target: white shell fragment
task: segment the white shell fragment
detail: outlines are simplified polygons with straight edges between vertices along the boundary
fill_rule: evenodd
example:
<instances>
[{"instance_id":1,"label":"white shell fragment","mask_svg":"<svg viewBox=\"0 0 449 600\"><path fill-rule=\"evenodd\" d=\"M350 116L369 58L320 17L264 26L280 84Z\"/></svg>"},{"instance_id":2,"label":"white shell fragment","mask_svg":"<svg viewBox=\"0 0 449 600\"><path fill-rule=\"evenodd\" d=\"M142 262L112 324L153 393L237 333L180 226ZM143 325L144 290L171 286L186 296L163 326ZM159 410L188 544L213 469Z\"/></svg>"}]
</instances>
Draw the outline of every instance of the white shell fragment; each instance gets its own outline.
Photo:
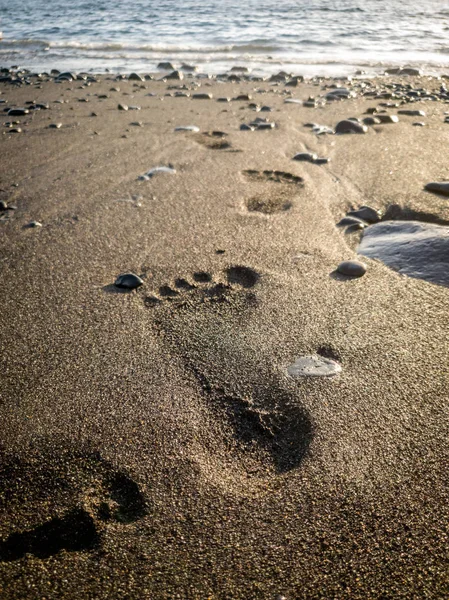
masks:
<instances>
[{"instance_id":1,"label":"white shell fragment","mask_svg":"<svg viewBox=\"0 0 449 600\"><path fill-rule=\"evenodd\" d=\"M339 363L331 359L316 355L309 355L307 356L299 357L293 364L288 367L287 372L292 377L331 377L336 375L341 372L342 369Z\"/></svg>"},{"instance_id":2,"label":"white shell fragment","mask_svg":"<svg viewBox=\"0 0 449 600\"><path fill-rule=\"evenodd\" d=\"M143 175L139 176L138 180L148 180L158 173L166 173L173 174L177 172L174 168L167 166L159 166L151 169L146 173Z\"/></svg>"},{"instance_id":3,"label":"white shell fragment","mask_svg":"<svg viewBox=\"0 0 449 600\"><path fill-rule=\"evenodd\" d=\"M199 132L200 130L200 128L196 126L192 125L188 126L179 126L175 128L174 132L180 131Z\"/></svg>"}]
</instances>

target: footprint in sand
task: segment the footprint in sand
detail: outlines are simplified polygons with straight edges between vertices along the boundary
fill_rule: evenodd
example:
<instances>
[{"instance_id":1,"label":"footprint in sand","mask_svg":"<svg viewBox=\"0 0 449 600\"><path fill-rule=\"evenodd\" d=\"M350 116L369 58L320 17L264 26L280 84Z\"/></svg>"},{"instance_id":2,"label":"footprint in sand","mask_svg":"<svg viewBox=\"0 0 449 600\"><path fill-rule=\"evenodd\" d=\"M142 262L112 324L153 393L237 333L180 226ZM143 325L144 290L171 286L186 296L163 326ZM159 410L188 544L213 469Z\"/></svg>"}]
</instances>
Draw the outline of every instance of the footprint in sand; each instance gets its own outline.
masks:
<instances>
[{"instance_id":1,"label":"footprint in sand","mask_svg":"<svg viewBox=\"0 0 449 600\"><path fill-rule=\"evenodd\" d=\"M74 452L63 448L55 465L53 452L24 460L14 458L4 461L0 469L0 481L3 492L0 496L0 505L14 513L14 522L20 522L21 511L29 504L45 505L50 495L54 505L61 507L60 515L40 522L34 527L14 531L5 539L0 541L0 561L7 562L17 560L28 554L44 559L52 556L63 550L74 552L95 550L101 546L101 524L113 521L124 524L139 520L147 514L147 502L138 485L129 475L116 469L97 452L87 451Z\"/></svg>"},{"instance_id":2,"label":"footprint in sand","mask_svg":"<svg viewBox=\"0 0 449 600\"><path fill-rule=\"evenodd\" d=\"M203 145L210 149L218 150L222 150L231 148L231 143L226 140L227 134L223 132L219 131L210 131L206 132L192 136L195 141L201 145Z\"/></svg>"},{"instance_id":3,"label":"footprint in sand","mask_svg":"<svg viewBox=\"0 0 449 600\"><path fill-rule=\"evenodd\" d=\"M174 302L179 306L201 302L228 302L238 293L255 286L260 276L256 271L248 267L236 265L228 268L220 277L214 278L212 274L202 271L198 271L186 277L177 277L172 284L164 284L160 286L157 293L145 297L144 301L146 306L155 307L167 301ZM256 301L255 295L251 293L246 293L246 301Z\"/></svg>"},{"instance_id":4,"label":"footprint in sand","mask_svg":"<svg viewBox=\"0 0 449 600\"><path fill-rule=\"evenodd\" d=\"M267 170L263 171L251 170L247 170L242 172L246 178L253 182L272 182L287 185L281 185L266 192L261 192L251 196L244 201L246 209L250 212L257 212L269 215L289 210L293 205L293 200L296 195L295 190L298 186L303 186L303 179L287 172Z\"/></svg>"},{"instance_id":5,"label":"footprint in sand","mask_svg":"<svg viewBox=\"0 0 449 600\"><path fill-rule=\"evenodd\" d=\"M199 387L199 391L215 422L222 423L223 441L227 454L234 449L237 455L233 465L245 470L249 460L248 472L260 471L280 474L298 467L306 454L313 436L311 420L295 395L284 389L278 376L247 377L249 364L238 340L242 324L256 317L258 304L257 287L263 284L263 278L254 268L233 264L217 279L207 272L198 272L186 278L177 278L172 285L166 284L159 289L159 294L145 298L146 306L159 306L160 310L153 312L155 327L165 335L161 337L171 353L181 358L187 372L193 375ZM185 308L181 311L173 312L173 303Z\"/></svg>"}]
</instances>

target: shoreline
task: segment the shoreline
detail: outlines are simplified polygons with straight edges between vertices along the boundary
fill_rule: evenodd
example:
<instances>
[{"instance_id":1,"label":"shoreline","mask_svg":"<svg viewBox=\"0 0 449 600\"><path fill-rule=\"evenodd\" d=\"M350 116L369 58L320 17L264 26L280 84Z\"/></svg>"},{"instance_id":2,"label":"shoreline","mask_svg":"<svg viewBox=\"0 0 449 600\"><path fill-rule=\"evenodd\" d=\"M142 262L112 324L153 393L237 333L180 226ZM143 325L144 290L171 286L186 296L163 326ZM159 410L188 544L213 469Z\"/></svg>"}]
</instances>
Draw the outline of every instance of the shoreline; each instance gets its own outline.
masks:
<instances>
[{"instance_id":1,"label":"shoreline","mask_svg":"<svg viewBox=\"0 0 449 600\"><path fill-rule=\"evenodd\" d=\"M7 599L57 599L274 598L439 598L448 590L446 555L449 491L444 475L448 460L448 287L403 274L356 252L368 219L449 226L448 197L425 191L427 183L449 180L448 101L443 79L394 75L371 80L280 77L275 80L250 80L235 71L227 81L185 75L182 79L99 76L27 77L0 82L1 144L0 184L2 381L0 387L0 591ZM304 356L328 367L337 363L333 376L301 377ZM341 263L362 260L367 270L358 278L341 275ZM115 285L124 272L139 276L138 287L131 290ZM341 219L361 217L361 227L341 226ZM364 133L337 135L345 126ZM375 215L357 212L368 205Z\"/></svg>"}]
</instances>

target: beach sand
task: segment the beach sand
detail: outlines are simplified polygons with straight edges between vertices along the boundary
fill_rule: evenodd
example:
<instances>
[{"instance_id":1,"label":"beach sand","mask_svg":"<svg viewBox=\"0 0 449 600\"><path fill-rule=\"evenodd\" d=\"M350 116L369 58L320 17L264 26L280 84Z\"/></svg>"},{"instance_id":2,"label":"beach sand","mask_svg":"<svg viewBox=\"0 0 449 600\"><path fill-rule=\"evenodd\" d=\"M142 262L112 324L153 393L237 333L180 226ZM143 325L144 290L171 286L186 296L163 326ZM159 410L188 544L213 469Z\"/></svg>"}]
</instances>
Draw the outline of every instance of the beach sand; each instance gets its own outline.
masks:
<instances>
[{"instance_id":1,"label":"beach sand","mask_svg":"<svg viewBox=\"0 0 449 600\"><path fill-rule=\"evenodd\" d=\"M315 108L284 102L289 96L300 99L326 94L331 80L308 81L293 89L266 81L225 82L188 78L183 81L118 81L106 74L87 87L82 81L14 86L0 83L2 107L23 107L27 101L48 103L50 109L2 119L20 121L21 134L1 127L0 199L17 207L1 225L1 336L0 596L4 599L172 599L448 598L449 590L447 553L449 512L448 467L448 288L399 274L381 262L356 255L361 232L347 233L335 224L350 210L366 204L384 212L396 204L395 217L449 224L449 199L423 191L428 182L449 179L449 124L443 122L449 103L419 100L406 108L426 110L426 117L399 116L399 123L373 125L365 135L317 135L303 124L311 122L333 127L342 119L365 116L366 109L387 101L364 96L358 82L341 84L359 91L357 97ZM343 372L332 378L291 378L286 370L298 357L312 353L338 360ZM381 91L394 81L438 91L441 80L390 77L366 84ZM345 278L334 273L340 261L362 258L368 269L362 278ZM128 293L113 286L118 275L127 271L141 276L144 285ZM240 125L260 117L277 123L273 130L239 131ZM166 96L172 85L187 85L187 93L209 93L213 99ZM323 165L291 160L298 152L314 152L331 160ZM139 180L151 168L170 165L177 171ZM249 93L253 100L217 102L218 97L232 98ZM254 112L248 103L271 106L272 112ZM141 106L141 110L118 110L118 103ZM201 132L173 131L176 127L193 125Z\"/></svg>"}]
</instances>

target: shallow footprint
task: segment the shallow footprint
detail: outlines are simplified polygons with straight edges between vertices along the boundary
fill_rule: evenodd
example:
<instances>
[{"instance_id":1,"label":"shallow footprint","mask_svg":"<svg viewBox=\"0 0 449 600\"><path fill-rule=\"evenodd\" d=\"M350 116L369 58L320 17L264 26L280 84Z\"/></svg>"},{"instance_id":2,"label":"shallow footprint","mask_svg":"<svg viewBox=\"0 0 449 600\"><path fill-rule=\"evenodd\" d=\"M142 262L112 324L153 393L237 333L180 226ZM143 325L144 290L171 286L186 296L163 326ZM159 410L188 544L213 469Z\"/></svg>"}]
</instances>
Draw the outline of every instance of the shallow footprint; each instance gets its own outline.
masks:
<instances>
[{"instance_id":1,"label":"shallow footprint","mask_svg":"<svg viewBox=\"0 0 449 600\"><path fill-rule=\"evenodd\" d=\"M173 355L181 358L185 368L195 379L205 404L220 432L220 441L215 439L213 445L222 449L217 451L223 466L232 462L235 470L249 474L280 474L299 467L309 447L313 435L311 419L294 394L283 389L279 374L268 377L265 370L258 376L260 356L247 346L248 342L242 332L253 319L257 322L258 297L257 290L264 280L261 274L251 267L237 264L228 267L221 275L221 281L217 277L191 288L194 277L179 278L179 297L166 302L157 298L161 310L154 311L153 325L164 334L161 338ZM174 304L184 309L176 312L172 310Z\"/></svg>"}]
</instances>

